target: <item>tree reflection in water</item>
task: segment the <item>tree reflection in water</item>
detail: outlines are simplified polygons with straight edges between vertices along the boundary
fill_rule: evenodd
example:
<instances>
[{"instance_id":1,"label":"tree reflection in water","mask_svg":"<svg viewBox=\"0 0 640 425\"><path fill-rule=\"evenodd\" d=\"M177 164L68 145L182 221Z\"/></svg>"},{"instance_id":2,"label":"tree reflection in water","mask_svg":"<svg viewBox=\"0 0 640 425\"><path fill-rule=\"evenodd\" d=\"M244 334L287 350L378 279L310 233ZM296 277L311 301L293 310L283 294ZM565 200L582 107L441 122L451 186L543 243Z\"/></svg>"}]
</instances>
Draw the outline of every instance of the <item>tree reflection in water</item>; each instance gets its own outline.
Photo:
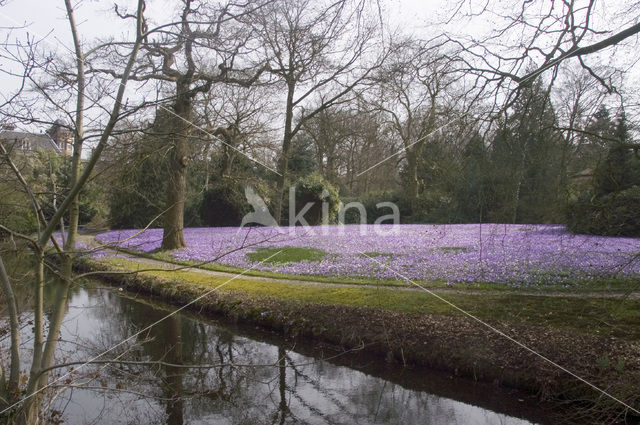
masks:
<instances>
[{"instance_id":1,"label":"tree reflection in water","mask_svg":"<svg viewBox=\"0 0 640 425\"><path fill-rule=\"evenodd\" d=\"M226 328L180 314L165 317L171 310L143 298L133 299L124 294L105 289L87 289L77 288L70 298L60 344L60 361L84 361L114 346L163 318L159 324L106 354L101 360L116 359L126 362L147 362L88 366L54 389L60 393L49 408L60 411L66 423L124 424L129 423L164 423L172 425L187 423L258 424L262 423L279 424L306 423L318 424L387 423L420 424L526 424L530 422L417 390L410 390L386 380L293 351L291 345L273 345L243 336ZM215 365L215 367L186 367L190 365Z\"/></svg>"}]
</instances>

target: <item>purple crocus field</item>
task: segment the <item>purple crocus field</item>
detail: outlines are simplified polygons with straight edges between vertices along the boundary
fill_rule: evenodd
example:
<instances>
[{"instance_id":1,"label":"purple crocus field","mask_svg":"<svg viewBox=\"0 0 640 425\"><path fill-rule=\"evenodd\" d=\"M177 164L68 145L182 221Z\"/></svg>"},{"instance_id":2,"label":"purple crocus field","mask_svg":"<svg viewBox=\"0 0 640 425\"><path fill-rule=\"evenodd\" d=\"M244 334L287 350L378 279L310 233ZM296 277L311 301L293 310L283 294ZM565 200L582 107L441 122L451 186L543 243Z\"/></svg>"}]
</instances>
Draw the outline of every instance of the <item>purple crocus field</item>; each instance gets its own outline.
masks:
<instances>
[{"instance_id":1,"label":"purple crocus field","mask_svg":"<svg viewBox=\"0 0 640 425\"><path fill-rule=\"evenodd\" d=\"M376 231L373 225L333 226L306 228L191 228L185 229L185 239L188 247L170 253L176 260L210 261L219 257L216 262L224 265L283 273L355 278L433 280L441 280L451 284L458 282L490 282L517 285L541 285L567 283L576 279L593 279L613 276L640 278L640 239L577 235L570 234L562 225L548 225L462 224L458 225L415 225L381 226L385 234ZM318 248L329 253L320 261L312 262L306 261L284 264L251 263L246 254L260 247L281 247L285 246ZM139 230L109 231L98 236L99 241L145 252L159 249L162 237L162 229L151 229L138 234Z\"/></svg>"}]
</instances>

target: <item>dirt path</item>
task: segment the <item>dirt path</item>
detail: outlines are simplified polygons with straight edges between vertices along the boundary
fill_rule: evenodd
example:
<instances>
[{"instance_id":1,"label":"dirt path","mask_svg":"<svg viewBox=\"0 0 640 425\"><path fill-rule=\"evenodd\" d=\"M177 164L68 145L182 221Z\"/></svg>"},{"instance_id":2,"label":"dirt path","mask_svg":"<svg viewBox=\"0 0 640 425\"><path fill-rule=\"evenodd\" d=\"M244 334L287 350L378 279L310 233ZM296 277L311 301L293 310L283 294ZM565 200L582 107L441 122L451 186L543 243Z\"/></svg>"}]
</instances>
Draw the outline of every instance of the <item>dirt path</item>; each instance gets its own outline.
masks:
<instances>
[{"instance_id":1,"label":"dirt path","mask_svg":"<svg viewBox=\"0 0 640 425\"><path fill-rule=\"evenodd\" d=\"M242 275L243 280L265 281L331 287L357 287L406 291L425 291L441 294L488 295L514 295L544 297L577 298L583 298L640 299L640 291L626 292L573 292L549 291L545 292L525 290L495 290L485 289L481 290L432 287L427 286L422 283L413 285L409 283L405 286L395 286L375 284L353 284L338 282L322 282L310 280L271 278L262 276ZM232 278L239 275L238 273L217 271L202 268L185 266L164 261L152 259L124 252L105 246L92 235L80 234L77 241L82 244L88 249L104 251L118 255L118 257L148 265L150 269L177 270L193 272L211 276L226 278Z\"/></svg>"}]
</instances>

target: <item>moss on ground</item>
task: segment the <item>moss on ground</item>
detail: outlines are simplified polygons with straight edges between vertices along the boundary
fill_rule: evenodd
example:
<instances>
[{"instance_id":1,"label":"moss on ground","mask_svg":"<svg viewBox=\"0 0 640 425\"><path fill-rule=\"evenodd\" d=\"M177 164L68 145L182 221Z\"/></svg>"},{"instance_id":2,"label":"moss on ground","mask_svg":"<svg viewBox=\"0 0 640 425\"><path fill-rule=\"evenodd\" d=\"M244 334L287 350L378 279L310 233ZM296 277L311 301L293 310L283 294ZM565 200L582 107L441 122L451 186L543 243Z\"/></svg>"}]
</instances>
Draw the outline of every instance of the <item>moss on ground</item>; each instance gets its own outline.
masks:
<instances>
[{"instance_id":1,"label":"moss on ground","mask_svg":"<svg viewBox=\"0 0 640 425\"><path fill-rule=\"evenodd\" d=\"M548 326L559 329L568 329L584 333L605 336L612 336L629 340L640 340L640 300L634 299L590 298L551 296L531 296L514 293L493 293L482 294L444 293L438 296L481 319ZM296 301L379 308L398 312L458 316L464 314L427 291L412 291L381 287L337 286L251 279L241 276L235 278L209 275L193 271L168 271L148 271L143 274L208 288L220 286L219 291L240 291L244 293ZM104 260L111 264L130 270L140 270L151 267L134 261L117 258Z\"/></svg>"}]
</instances>

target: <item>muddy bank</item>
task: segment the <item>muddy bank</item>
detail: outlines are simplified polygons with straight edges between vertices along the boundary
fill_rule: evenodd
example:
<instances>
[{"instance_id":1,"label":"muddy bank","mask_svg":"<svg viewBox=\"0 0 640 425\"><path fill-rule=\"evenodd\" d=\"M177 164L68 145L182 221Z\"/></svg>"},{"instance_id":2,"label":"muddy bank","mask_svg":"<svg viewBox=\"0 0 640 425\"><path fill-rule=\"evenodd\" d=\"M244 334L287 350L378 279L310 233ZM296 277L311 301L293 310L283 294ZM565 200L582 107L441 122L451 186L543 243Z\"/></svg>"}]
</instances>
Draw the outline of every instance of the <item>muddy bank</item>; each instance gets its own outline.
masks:
<instances>
[{"instance_id":1,"label":"muddy bank","mask_svg":"<svg viewBox=\"0 0 640 425\"><path fill-rule=\"evenodd\" d=\"M612 414L624 415L626 407L610 399L553 365L494 331L468 317L401 313L373 308L291 301L273 297L259 297L248 293L221 288L192 304L189 309L194 312L213 315L231 322L252 324L275 331L287 338L323 341L345 349L362 348L384 361L410 365L417 365L444 370L459 376L525 390L537 394L543 399L572 401L573 420L597 423ZM516 340L634 407L640 410L640 397L637 393L637 383L640 376L640 344L613 338L605 338L543 327L492 321L490 325ZM131 292L151 295L174 305L185 305L212 288L140 274L105 274L96 276ZM77 265L79 271L105 270L108 266L91 260L84 260Z\"/></svg>"}]
</instances>

